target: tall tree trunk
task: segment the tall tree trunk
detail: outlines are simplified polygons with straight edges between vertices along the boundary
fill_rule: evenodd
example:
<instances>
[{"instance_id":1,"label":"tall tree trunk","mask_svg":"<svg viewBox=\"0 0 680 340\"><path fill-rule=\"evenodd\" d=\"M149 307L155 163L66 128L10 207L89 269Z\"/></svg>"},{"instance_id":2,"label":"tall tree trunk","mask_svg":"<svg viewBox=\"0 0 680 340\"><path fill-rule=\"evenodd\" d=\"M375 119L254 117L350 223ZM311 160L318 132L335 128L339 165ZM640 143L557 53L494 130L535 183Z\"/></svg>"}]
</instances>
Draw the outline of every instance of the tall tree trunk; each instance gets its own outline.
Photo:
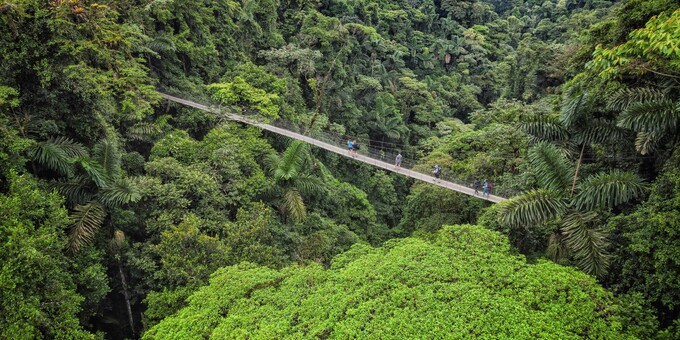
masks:
<instances>
[{"instance_id":1,"label":"tall tree trunk","mask_svg":"<svg viewBox=\"0 0 680 340\"><path fill-rule=\"evenodd\" d=\"M136 333L135 328L134 321L131 309L130 298L126 281L123 271L122 266L119 262L118 266L120 278L124 296L130 325L132 332L132 337L136 339Z\"/></svg>"}]
</instances>

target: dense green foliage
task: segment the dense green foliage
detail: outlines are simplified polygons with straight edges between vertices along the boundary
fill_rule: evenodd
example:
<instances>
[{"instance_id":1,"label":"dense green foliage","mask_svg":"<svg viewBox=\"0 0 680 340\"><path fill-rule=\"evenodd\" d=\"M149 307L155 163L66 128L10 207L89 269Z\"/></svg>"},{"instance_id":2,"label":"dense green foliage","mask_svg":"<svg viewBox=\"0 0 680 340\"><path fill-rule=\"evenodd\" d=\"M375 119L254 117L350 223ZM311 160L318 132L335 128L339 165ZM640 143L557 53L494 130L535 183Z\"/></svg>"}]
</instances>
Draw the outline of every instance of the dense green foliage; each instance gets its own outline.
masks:
<instances>
[{"instance_id":1,"label":"dense green foliage","mask_svg":"<svg viewBox=\"0 0 680 340\"><path fill-rule=\"evenodd\" d=\"M293 267L278 271L245 263L219 270L211 277L210 284L189 298L189 306L157 325L144 335L149 339L249 337L266 338L364 338L371 337L394 338L497 337L520 338L626 338L622 315L618 313L611 294L599 287L593 279L572 269L544 261L528 265L522 256L513 255L506 240L499 234L477 226L462 225L443 228L434 242L428 242L410 238L388 242L379 249L357 244L349 251L336 257L329 270L319 266Z\"/></svg>"},{"instance_id":2,"label":"dense green foliage","mask_svg":"<svg viewBox=\"0 0 680 340\"><path fill-rule=\"evenodd\" d=\"M199 296L218 290L218 283L231 282L239 304L221 306L254 317L273 318L259 330L263 336L383 335L396 337L397 324L406 334L470 336L459 331L498 332L516 337L540 336L553 332L569 336L671 338L679 335L677 221L677 153L680 124L679 7L676 0L237 0L132 2L119 0L0 0L0 259L0 338L83 338L100 335L112 338L137 338L156 325L149 337L201 304L214 307L223 302ZM467 183L488 177L496 194L514 198L500 207L428 185L233 122L221 116L161 101L158 90L257 119L291 125L300 131L323 132L354 139L385 154L402 152L405 163L426 172L438 163L446 176ZM511 251L500 236L470 227L471 241L494 244L487 263L471 248L445 238L460 232L441 225L478 224L509 236ZM335 283L370 311L372 287L390 287L383 307L375 320L341 300L327 303ZM358 317L337 315L332 328L315 318L301 302L328 304L327 316L345 307ZM368 273L391 275L419 285L405 287L367 280ZM403 324L413 300L428 322ZM235 319L223 324L213 314L211 335L240 327ZM433 251L422 268L408 251L419 253ZM318 278L316 287L295 286L307 277ZM273 313L275 299L295 302ZM595 274L609 294L578 269ZM468 301L463 306L447 303L445 297ZM269 288L258 284L273 278L279 283ZM465 280L457 286L448 280L454 274ZM539 262L528 266L517 252ZM454 257L480 266L461 267ZM396 270L402 264L425 271ZM508 272L508 278L492 276L495 270ZM554 298L567 289L579 294ZM518 317L495 321L504 312ZM361 282L357 291L342 285ZM550 308L567 309L569 318ZM436 280L448 291L439 295ZM554 280L555 288L537 283ZM283 281L299 288L286 291Z\"/></svg>"},{"instance_id":3,"label":"dense green foliage","mask_svg":"<svg viewBox=\"0 0 680 340\"><path fill-rule=\"evenodd\" d=\"M93 282L84 282L89 290L97 289L96 283L97 277L103 275L102 268L96 264L87 264L81 267L67 258L61 248L66 245L65 230L68 224L67 212L63 207L62 198L54 192L50 193L38 188L36 182L28 175L21 176L11 171L7 177L10 187L7 194L0 194L0 235L3 241L0 245L0 258L2 265L0 272L0 337L9 339L50 338L89 338L88 333L83 330L76 315L80 310L84 297L76 293L76 275L93 275ZM100 299L106 292L105 283L102 291L94 293Z\"/></svg>"}]
</instances>

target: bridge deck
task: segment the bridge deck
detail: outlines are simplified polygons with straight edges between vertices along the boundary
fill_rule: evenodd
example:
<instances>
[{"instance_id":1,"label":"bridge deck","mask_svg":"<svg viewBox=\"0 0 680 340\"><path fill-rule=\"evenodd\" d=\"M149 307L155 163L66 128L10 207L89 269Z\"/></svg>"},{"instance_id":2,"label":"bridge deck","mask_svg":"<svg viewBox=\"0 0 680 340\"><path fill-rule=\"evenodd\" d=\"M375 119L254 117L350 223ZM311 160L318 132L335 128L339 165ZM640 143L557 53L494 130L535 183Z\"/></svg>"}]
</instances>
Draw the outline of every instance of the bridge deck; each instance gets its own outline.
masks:
<instances>
[{"instance_id":1,"label":"bridge deck","mask_svg":"<svg viewBox=\"0 0 680 340\"><path fill-rule=\"evenodd\" d=\"M383 161L360 154L353 157L348 155L346 149L288 130L271 125L255 122L243 116L232 114L225 114L230 119L252 125L271 132L306 142L310 144L346 157L378 167L388 171L394 172L438 186L495 203L502 201L507 199L492 194L487 197L475 194L473 188L443 180L435 182L435 178L429 175L418 172L405 168L395 168L394 165ZM214 109L205 105L166 94L160 93L162 97L168 100L208 112L216 113Z\"/></svg>"}]
</instances>

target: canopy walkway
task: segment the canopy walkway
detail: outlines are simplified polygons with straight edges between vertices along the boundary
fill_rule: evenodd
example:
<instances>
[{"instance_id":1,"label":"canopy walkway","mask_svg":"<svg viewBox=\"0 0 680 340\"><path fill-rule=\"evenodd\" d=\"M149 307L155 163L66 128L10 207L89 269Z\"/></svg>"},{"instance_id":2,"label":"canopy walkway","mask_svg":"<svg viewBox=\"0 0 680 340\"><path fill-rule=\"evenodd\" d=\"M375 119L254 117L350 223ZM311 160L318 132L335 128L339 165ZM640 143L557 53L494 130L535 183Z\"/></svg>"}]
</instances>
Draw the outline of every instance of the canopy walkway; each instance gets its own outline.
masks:
<instances>
[{"instance_id":1,"label":"canopy walkway","mask_svg":"<svg viewBox=\"0 0 680 340\"><path fill-rule=\"evenodd\" d=\"M326 141L321 140L317 135L313 137L292 131L289 129L268 124L261 123L240 115L224 113L221 109L176 97L163 93L159 93L162 97L170 101L198 109L216 114L222 114L228 119L255 126L262 129L294 139L303 141L310 144L346 157L378 167L388 171L394 172L444 188L492 202L496 203L507 199L493 194L486 197L481 195L481 188L479 194L474 194L474 189L467 185L459 183L453 179L445 178L439 181L435 181L435 178L429 174L416 171L408 167L408 162L402 161L402 167L397 168L391 163L386 162L380 159L385 159L384 154L378 150L371 150L366 144L366 150L354 156L350 156L345 147L339 147L345 145L346 139L339 136L335 136L328 138L324 138ZM395 160L392 156L391 161Z\"/></svg>"}]
</instances>

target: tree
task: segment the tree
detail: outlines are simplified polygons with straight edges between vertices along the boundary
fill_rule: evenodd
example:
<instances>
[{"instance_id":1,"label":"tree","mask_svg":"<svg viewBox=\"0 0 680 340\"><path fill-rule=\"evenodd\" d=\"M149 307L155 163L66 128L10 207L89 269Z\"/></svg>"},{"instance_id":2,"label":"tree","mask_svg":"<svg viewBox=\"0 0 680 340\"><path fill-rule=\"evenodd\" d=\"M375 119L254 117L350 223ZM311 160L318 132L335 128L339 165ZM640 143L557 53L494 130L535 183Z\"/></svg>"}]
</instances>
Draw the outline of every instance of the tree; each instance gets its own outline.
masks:
<instances>
[{"instance_id":1,"label":"tree","mask_svg":"<svg viewBox=\"0 0 680 340\"><path fill-rule=\"evenodd\" d=\"M115 142L104 138L93 147L94 154L92 158L69 150L82 148L79 144L58 138L55 143L46 142L33 149L32 156L42 163L52 164L55 169L67 176L65 180L57 181L54 185L68 200L73 207L71 217L74 222L70 232L70 239L69 246L73 251L77 251L82 247L92 242L97 231L103 224L109 210L139 200L140 196L134 184L127 178L123 174L120 167L120 153ZM62 148L53 148L58 145Z\"/></svg>"},{"instance_id":2,"label":"tree","mask_svg":"<svg viewBox=\"0 0 680 340\"><path fill-rule=\"evenodd\" d=\"M404 123L401 116L396 106L396 101L392 95L386 93L382 93L375 98L375 107L371 114L370 120L368 123L369 128L384 142L386 138L389 140L399 141L407 139L408 129Z\"/></svg>"},{"instance_id":3,"label":"tree","mask_svg":"<svg viewBox=\"0 0 680 340\"><path fill-rule=\"evenodd\" d=\"M329 270L318 265L294 266L279 271L246 263L220 269L212 276L210 285L204 287L189 298L189 305L174 315L167 318L144 334L143 339L157 339L172 336L187 338L222 337L295 338L407 338L423 336L461 338L473 335L477 337L540 338L623 338L636 335L628 331L634 328L636 321L625 317L618 309L611 294L598 286L594 279L575 270L544 261L529 265L522 256L513 255L506 240L502 235L477 226L461 225L444 227L432 242L410 238L390 241L378 249L360 243L334 259Z\"/></svg>"},{"instance_id":4,"label":"tree","mask_svg":"<svg viewBox=\"0 0 680 340\"><path fill-rule=\"evenodd\" d=\"M663 13L650 19L645 26L630 33L628 41L610 49L598 45L593 54L593 60L589 65L603 77L608 78L624 73L631 73L638 74L651 73L666 78L678 79L680 72L680 23L680 8L669 14Z\"/></svg>"},{"instance_id":5,"label":"tree","mask_svg":"<svg viewBox=\"0 0 680 340\"><path fill-rule=\"evenodd\" d=\"M309 166L311 165L308 152L308 144L300 141L293 141L283 153L282 155L272 155L267 159L267 163L269 174L275 182L267 196L273 197L273 203L285 217L294 222L301 222L306 218L307 211L303 196L323 190L322 184L319 179L309 174Z\"/></svg>"},{"instance_id":6,"label":"tree","mask_svg":"<svg viewBox=\"0 0 680 340\"><path fill-rule=\"evenodd\" d=\"M266 117L275 119L279 117L279 106L277 103L280 99L277 94L272 94L251 85L239 76L235 76L232 82L207 85L208 90L212 92L212 98L221 104L229 105L236 108L239 114L242 112L247 114L253 111Z\"/></svg>"},{"instance_id":7,"label":"tree","mask_svg":"<svg viewBox=\"0 0 680 340\"><path fill-rule=\"evenodd\" d=\"M611 285L620 292L641 294L648 305L653 306L662 326L669 326L678 320L680 308L680 281L676 278L680 277L680 236L677 232L680 228L680 173L677 150L674 157L666 163L665 169L652 185L649 199L630 213L618 215L609 221L609 229L617 231L620 235L620 240L614 249L615 259L612 265L612 271L608 279Z\"/></svg>"},{"instance_id":8,"label":"tree","mask_svg":"<svg viewBox=\"0 0 680 340\"><path fill-rule=\"evenodd\" d=\"M680 127L680 99L676 95L678 86L665 86L662 90L655 87L623 88L609 98L609 108L620 112L617 119L619 127L629 129L637 133L635 144L636 149L643 155L649 154L653 152L666 142L669 150L673 150L678 141L677 131Z\"/></svg>"},{"instance_id":9,"label":"tree","mask_svg":"<svg viewBox=\"0 0 680 340\"><path fill-rule=\"evenodd\" d=\"M77 315L80 311L84 298L77 293L73 277L69 272L70 260L62 253L67 243L64 232L69 223L67 212L63 207L63 199L57 194L39 189L37 181L28 174L20 175L12 170L8 174L9 190L0 194L0 237L3 241L0 245L0 309L0 337L11 339L42 338L65 338L94 339L94 335L82 330Z\"/></svg>"},{"instance_id":10,"label":"tree","mask_svg":"<svg viewBox=\"0 0 680 340\"><path fill-rule=\"evenodd\" d=\"M580 268L588 273L600 276L606 273L610 258L606 250L608 245L607 234L602 227L604 222L602 212L642 196L644 188L640 178L634 174L616 170L595 174L572 184L575 179L575 167L555 145L541 141L529 150L529 160L542 188L529 191L501 203L500 217L502 222L517 228L533 228L545 223L554 223L559 226L550 239L547 252L556 260L573 257Z\"/></svg>"},{"instance_id":11,"label":"tree","mask_svg":"<svg viewBox=\"0 0 680 340\"><path fill-rule=\"evenodd\" d=\"M233 264L230 253L231 249L218 237L212 237L200 231L202 221L194 215L187 215L181 223L161 233L160 242L151 246L151 252L158 257L159 269L153 272L153 289L147 297L146 301L149 306L145 314L149 318L151 323L155 323L185 306L186 297L206 282L212 272L223 266Z\"/></svg>"}]
</instances>

